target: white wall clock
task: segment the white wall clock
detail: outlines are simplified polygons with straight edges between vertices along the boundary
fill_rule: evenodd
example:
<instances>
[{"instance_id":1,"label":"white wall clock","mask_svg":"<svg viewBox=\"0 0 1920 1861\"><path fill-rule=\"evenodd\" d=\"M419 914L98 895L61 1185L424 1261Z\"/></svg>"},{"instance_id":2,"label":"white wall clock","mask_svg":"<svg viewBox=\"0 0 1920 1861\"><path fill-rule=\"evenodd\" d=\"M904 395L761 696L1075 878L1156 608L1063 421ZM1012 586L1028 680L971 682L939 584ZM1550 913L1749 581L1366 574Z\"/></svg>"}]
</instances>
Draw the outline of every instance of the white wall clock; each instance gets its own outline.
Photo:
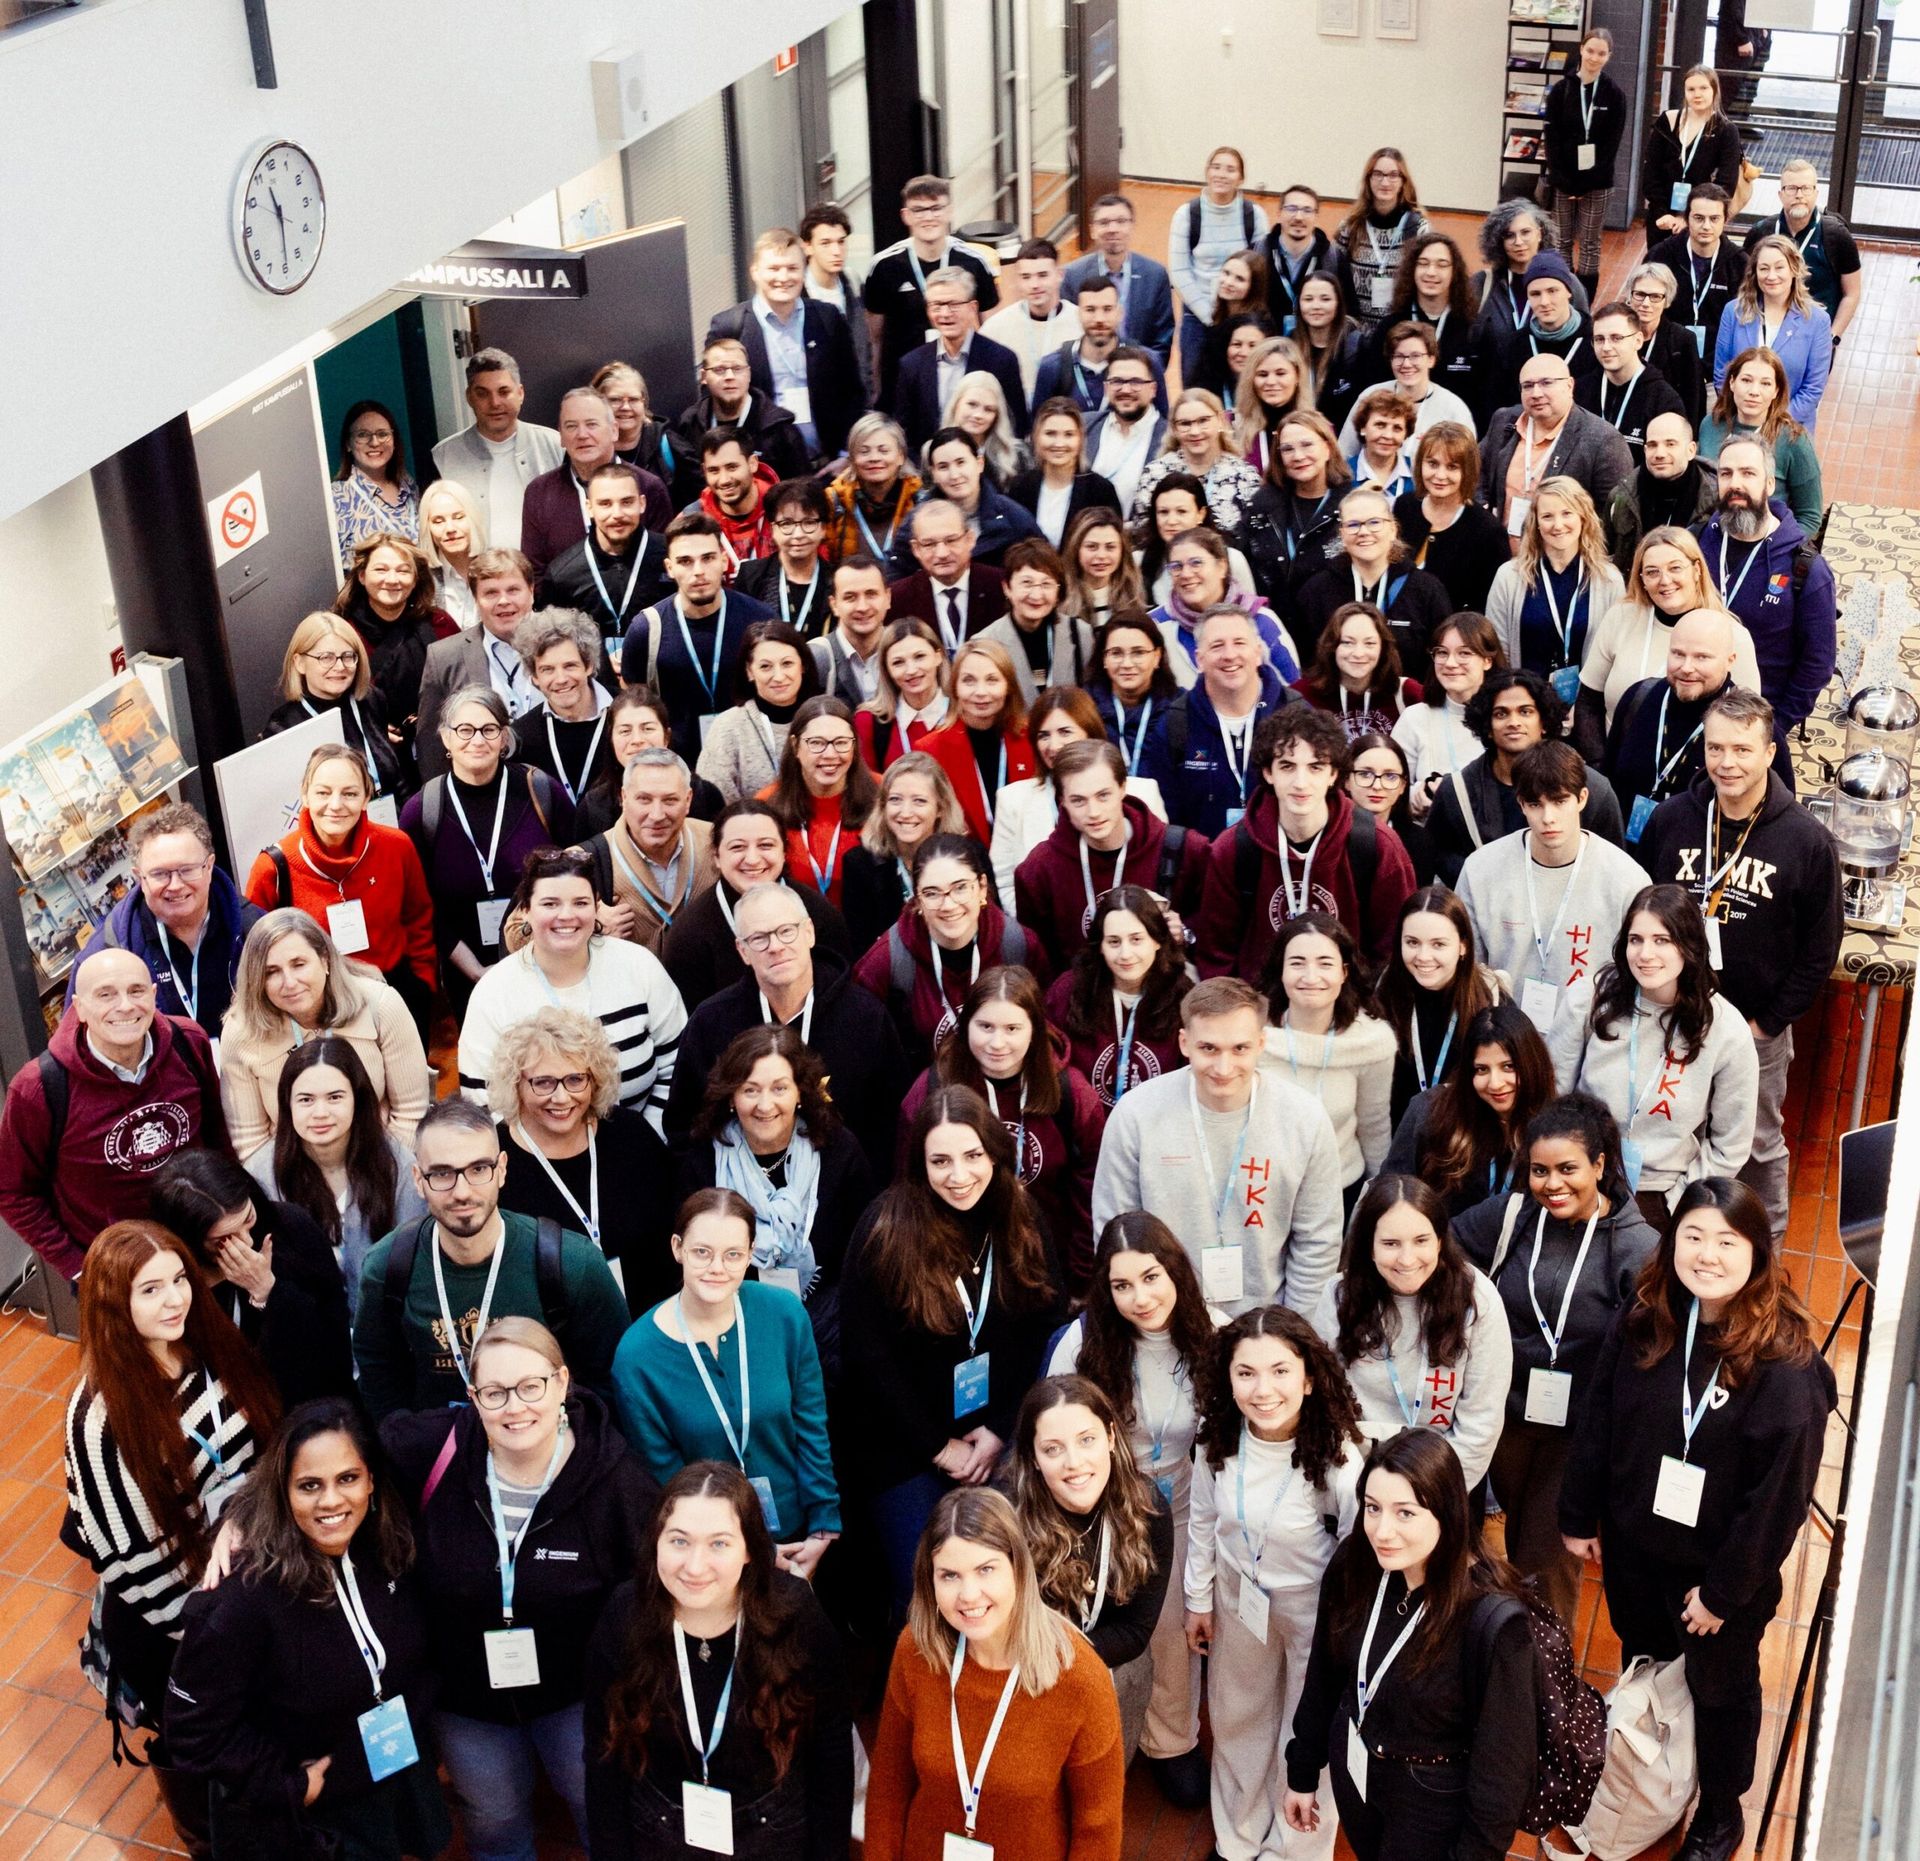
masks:
<instances>
[{"instance_id":1,"label":"white wall clock","mask_svg":"<svg viewBox=\"0 0 1920 1861\"><path fill-rule=\"evenodd\" d=\"M317 167L305 150L288 141L276 139L260 144L244 167L235 191L233 220L237 254L248 280L270 294L289 296L308 282L318 262L326 230L326 200Z\"/></svg>"}]
</instances>

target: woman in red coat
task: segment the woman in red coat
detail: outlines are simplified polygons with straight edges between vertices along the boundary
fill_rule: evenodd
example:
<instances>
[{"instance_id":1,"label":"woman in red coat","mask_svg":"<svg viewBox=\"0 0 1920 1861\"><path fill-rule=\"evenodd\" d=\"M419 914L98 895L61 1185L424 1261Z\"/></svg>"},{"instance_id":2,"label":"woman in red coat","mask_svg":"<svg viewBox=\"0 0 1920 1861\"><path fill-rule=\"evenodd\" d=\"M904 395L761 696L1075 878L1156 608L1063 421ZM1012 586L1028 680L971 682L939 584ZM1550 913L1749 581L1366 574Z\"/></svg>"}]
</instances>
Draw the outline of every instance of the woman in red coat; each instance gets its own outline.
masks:
<instances>
[{"instance_id":1,"label":"woman in red coat","mask_svg":"<svg viewBox=\"0 0 1920 1861\"><path fill-rule=\"evenodd\" d=\"M955 721L928 736L920 746L942 764L954 786L970 831L984 847L990 845L994 810L1000 790L1008 783L1036 775L1037 763L1027 735L1026 710L1011 662L1003 648L990 641L974 640L964 643L952 664Z\"/></svg>"},{"instance_id":2,"label":"woman in red coat","mask_svg":"<svg viewBox=\"0 0 1920 1861\"><path fill-rule=\"evenodd\" d=\"M264 911L290 905L307 913L327 929L341 955L354 956L375 967L404 998L426 1044L429 1038L437 970L431 895L417 851L406 833L367 817L374 784L361 752L345 745L321 745L311 755L302 782L302 806L296 829L257 857L246 884L247 897Z\"/></svg>"}]
</instances>

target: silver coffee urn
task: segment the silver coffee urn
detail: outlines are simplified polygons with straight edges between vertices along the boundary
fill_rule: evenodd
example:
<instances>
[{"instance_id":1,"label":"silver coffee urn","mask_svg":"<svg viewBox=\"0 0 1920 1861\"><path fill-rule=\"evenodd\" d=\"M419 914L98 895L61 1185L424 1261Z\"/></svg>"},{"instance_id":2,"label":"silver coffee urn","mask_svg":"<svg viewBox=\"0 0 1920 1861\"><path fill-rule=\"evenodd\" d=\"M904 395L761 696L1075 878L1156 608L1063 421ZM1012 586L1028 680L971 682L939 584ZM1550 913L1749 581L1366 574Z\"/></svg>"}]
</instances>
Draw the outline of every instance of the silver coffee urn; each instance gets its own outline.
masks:
<instances>
[{"instance_id":1,"label":"silver coffee urn","mask_svg":"<svg viewBox=\"0 0 1920 1861\"><path fill-rule=\"evenodd\" d=\"M1912 826L1913 759L1920 732L1920 703L1902 686L1878 685L1858 690L1848 702L1846 747L1830 792L1829 827L1837 844L1842 872L1845 916L1854 927L1874 929L1898 924L1905 913L1905 886L1893 878L1909 842Z\"/></svg>"}]
</instances>

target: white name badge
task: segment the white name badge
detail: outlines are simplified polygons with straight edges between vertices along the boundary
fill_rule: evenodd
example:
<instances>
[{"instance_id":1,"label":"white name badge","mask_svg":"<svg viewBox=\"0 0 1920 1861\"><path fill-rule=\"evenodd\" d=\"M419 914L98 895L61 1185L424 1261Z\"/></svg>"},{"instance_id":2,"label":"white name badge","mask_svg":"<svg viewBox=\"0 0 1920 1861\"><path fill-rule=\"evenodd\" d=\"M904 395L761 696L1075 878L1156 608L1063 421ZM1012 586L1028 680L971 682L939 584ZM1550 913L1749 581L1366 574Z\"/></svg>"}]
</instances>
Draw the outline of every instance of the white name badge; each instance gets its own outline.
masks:
<instances>
[{"instance_id":1,"label":"white name badge","mask_svg":"<svg viewBox=\"0 0 1920 1861\"><path fill-rule=\"evenodd\" d=\"M685 1839L688 1845L710 1852L730 1856L735 1852L730 1791L683 1780L682 1803Z\"/></svg>"},{"instance_id":2,"label":"white name badge","mask_svg":"<svg viewBox=\"0 0 1920 1861\"><path fill-rule=\"evenodd\" d=\"M779 396L779 404L792 414L796 422L801 425L812 424L810 389L803 386L784 389Z\"/></svg>"},{"instance_id":3,"label":"white name badge","mask_svg":"<svg viewBox=\"0 0 1920 1861\"><path fill-rule=\"evenodd\" d=\"M1578 169L1583 171L1592 169L1596 164L1596 146L1590 143L1581 143L1576 150L1576 164Z\"/></svg>"},{"instance_id":4,"label":"white name badge","mask_svg":"<svg viewBox=\"0 0 1920 1861\"><path fill-rule=\"evenodd\" d=\"M1242 1575L1239 1580L1239 1590L1236 1608L1236 1615L1242 1626L1264 1646L1268 1641L1270 1608L1268 1596L1254 1578Z\"/></svg>"},{"instance_id":5,"label":"white name badge","mask_svg":"<svg viewBox=\"0 0 1920 1861\"><path fill-rule=\"evenodd\" d=\"M994 1851L992 1844L983 1842L961 1834L949 1832L943 1835L942 1861L993 1861Z\"/></svg>"},{"instance_id":6,"label":"white name badge","mask_svg":"<svg viewBox=\"0 0 1920 1861\"><path fill-rule=\"evenodd\" d=\"M510 899L483 899L477 906L478 931L481 942L486 948L497 948L500 943L503 924L511 903Z\"/></svg>"},{"instance_id":7,"label":"white name badge","mask_svg":"<svg viewBox=\"0 0 1920 1861\"><path fill-rule=\"evenodd\" d=\"M1346 1750L1346 1769L1351 1784L1357 1796L1364 1802L1366 1798L1369 1754L1360 1729L1350 1721L1347 1727Z\"/></svg>"},{"instance_id":8,"label":"white name badge","mask_svg":"<svg viewBox=\"0 0 1920 1861\"><path fill-rule=\"evenodd\" d=\"M540 1677L535 1632L530 1628L492 1630L484 1633L483 1640L490 1686L496 1690L538 1685Z\"/></svg>"},{"instance_id":9,"label":"white name badge","mask_svg":"<svg viewBox=\"0 0 1920 1861\"><path fill-rule=\"evenodd\" d=\"M1655 1515L1691 1529L1697 1525L1705 1481L1705 1470L1670 1456L1662 1456L1652 1508Z\"/></svg>"},{"instance_id":10,"label":"white name badge","mask_svg":"<svg viewBox=\"0 0 1920 1861\"><path fill-rule=\"evenodd\" d=\"M363 903L359 900L347 900L327 907L327 926L329 934L342 955L352 955L366 950L369 946Z\"/></svg>"},{"instance_id":11,"label":"white name badge","mask_svg":"<svg viewBox=\"0 0 1920 1861\"><path fill-rule=\"evenodd\" d=\"M1706 940L1712 967L1717 971L1723 968L1723 959L1720 920L1716 917L1707 917L1705 921Z\"/></svg>"},{"instance_id":12,"label":"white name badge","mask_svg":"<svg viewBox=\"0 0 1920 1861\"><path fill-rule=\"evenodd\" d=\"M1535 1368L1530 1371L1523 1416L1527 1422L1554 1427L1566 1427L1569 1417L1572 1379L1570 1373L1550 1369Z\"/></svg>"},{"instance_id":13,"label":"white name badge","mask_svg":"<svg viewBox=\"0 0 1920 1861\"><path fill-rule=\"evenodd\" d=\"M391 795L385 795L372 800L367 809L368 817L382 825L398 828L398 799Z\"/></svg>"},{"instance_id":14,"label":"white name badge","mask_svg":"<svg viewBox=\"0 0 1920 1861\"><path fill-rule=\"evenodd\" d=\"M798 1269L791 1267L776 1267L770 1266L758 1269L759 1284L788 1290L797 1298L801 1296L800 1278Z\"/></svg>"},{"instance_id":15,"label":"white name badge","mask_svg":"<svg viewBox=\"0 0 1920 1861\"><path fill-rule=\"evenodd\" d=\"M1695 341L1698 354L1703 360L1707 343L1707 327L1703 324L1696 324L1687 326Z\"/></svg>"},{"instance_id":16,"label":"white name badge","mask_svg":"<svg viewBox=\"0 0 1920 1861\"><path fill-rule=\"evenodd\" d=\"M1384 312L1391 308L1395 280L1391 274L1378 274L1372 280L1370 286L1371 308L1377 312Z\"/></svg>"},{"instance_id":17,"label":"white name badge","mask_svg":"<svg viewBox=\"0 0 1920 1861\"><path fill-rule=\"evenodd\" d=\"M698 731L700 744L704 748L711 728L717 720L718 713L700 714L698 721Z\"/></svg>"},{"instance_id":18,"label":"white name badge","mask_svg":"<svg viewBox=\"0 0 1920 1861\"><path fill-rule=\"evenodd\" d=\"M1549 1029L1557 1007L1559 992L1555 987L1537 978L1525 980L1522 985L1521 1004L1523 1011L1543 1034Z\"/></svg>"},{"instance_id":19,"label":"white name badge","mask_svg":"<svg viewBox=\"0 0 1920 1861\"><path fill-rule=\"evenodd\" d=\"M1524 532L1527 515L1530 508L1531 498L1516 495L1511 501L1507 523L1508 534L1517 537Z\"/></svg>"},{"instance_id":20,"label":"white name badge","mask_svg":"<svg viewBox=\"0 0 1920 1861\"><path fill-rule=\"evenodd\" d=\"M1206 1246L1202 1251L1203 1294L1208 1301L1238 1301L1245 1296L1244 1254L1238 1244Z\"/></svg>"}]
</instances>

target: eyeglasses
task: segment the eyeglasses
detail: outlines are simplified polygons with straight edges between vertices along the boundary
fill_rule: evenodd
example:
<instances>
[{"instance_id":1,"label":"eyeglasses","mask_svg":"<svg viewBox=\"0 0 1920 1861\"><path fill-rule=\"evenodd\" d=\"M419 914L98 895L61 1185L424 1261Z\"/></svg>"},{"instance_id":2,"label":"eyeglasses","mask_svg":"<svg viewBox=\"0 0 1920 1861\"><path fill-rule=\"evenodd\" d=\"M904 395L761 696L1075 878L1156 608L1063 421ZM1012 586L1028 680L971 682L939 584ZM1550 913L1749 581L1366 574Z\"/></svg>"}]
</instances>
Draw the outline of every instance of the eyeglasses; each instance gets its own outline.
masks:
<instances>
[{"instance_id":1,"label":"eyeglasses","mask_svg":"<svg viewBox=\"0 0 1920 1861\"><path fill-rule=\"evenodd\" d=\"M783 517L774 520L771 527L776 532L797 532L822 528L820 520L810 515L799 517Z\"/></svg>"},{"instance_id":2,"label":"eyeglasses","mask_svg":"<svg viewBox=\"0 0 1920 1861\"><path fill-rule=\"evenodd\" d=\"M799 740L799 748L818 755L849 754L855 749L855 739L852 735L824 738L810 735Z\"/></svg>"},{"instance_id":3,"label":"eyeglasses","mask_svg":"<svg viewBox=\"0 0 1920 1861\"><path fill-rule=\"evenodd\" d=\"M1633 302L1663 304L1668 301L1667 293L1659 287L1643 287L1629 292L1629 299Z\"/></svg>"},{"instance_id":4,"label":"eyeglasses","mask_svg":"<svg viewBox=\"0 0 1920 1861\"><path fill-rule=\"evenodd\" d=\"M463 745L468 745L477 739L488 744L498 743L504 735L504 727L496 722L479 725L464 723L448 727L448 734Z\"/></svg>"},{"instance_id":5,"label":"eyeglasses","mask_svg":"<svg viewBox=\"0 0 1920 1861\"><path fill-rule=\"evenodd\" d=\"M395 436L391 429L378 429L374 430L358 430L351 437L355 443L373 443L392 440Z\"/></svg>"},{"instance_id":6,"label":"eyeglasses","mask_svg":"<svg viewBox=\"0 0 1920 1861\"><path fill-rule=\"evenodd\" d=\"M151 869L140 876L144 885L163 890L168 889L177 884L189 883L207 870L213 864L213 857L210 853L202 860L190 865Z\"/></svg>"},{"instance_id":7,"label":"eyeglasses","mask_svg":"<svg viewBox=\"0 0 1920 1861\"><path fill-rule=\"evenodd\" d=\"M790 921L767 930L743 935L740 941L756 954L766 955L776 944L783 948L792 947L797 941L802 928L801 921Z\"/></svg>"},{"instance_id":8,"label":"eyeglasses","mask_svg":"<svg viewBox=\"0 0 1920 1861\"><path fill-rule=\"evenodd\" d=\"M1782 195L1812 195L1817 193L1817 184L1790 183L1782 182L1778 184L1778 192Z\"/></svg>"},{"instance_id":9,"label":"eyeglasses","mask_svg":"<svg viewBox=\"0 0 1920 1861\"><path fill-rule=\"evenodd\" d=\"M1348 533L1358 534L1376 531L1387 527L1391 518L1377 516L1370 519L1344 520L1341 526L1342 530Z\"/></svg>"},{"instance_id":10,"label":"eyeglasses","mask_svg":"<svg viewBox=\"0 0 1920 1861\"><path fill-rule=\"evenodd\" d=\"M448 1193L463 1176L469 1186L477 1188L489 1185L497 1174L500 1159L497 1154L494 1158L476 1160L463 1167L438 1165L422 1169L421 1174L428 1187L436 1193Z\"/></svg>"},{"instance_id":11,"label":"eyeglasses","mask_svg":"<svg viewBox=\"0 0 1920 1861\"><path fill-rule=\"evenodd\" d=\"M1106 385L1110 388L1124 388L1149 389L1153 386L1152 377L1131 375L1117 376L1109 372L1106 379Z\"/></svg>"},{"instance_id":12,"label":"eyeglasses","mask_svg":"<svg viewBox=\"0 0 1920 1861\"><path fill-rule=\"evenodd\" d=\"M550 1098L563 1091L570 1096L577 1095L587 1089L591 1082L590 1075L580 1072L570 1072L563 1075L535 1075L526 1077L523 1084L537 1098Z\"/></svg>"},{"instance_id":13,"label":"eyeglasses","mask_svg":"<svg viewBox=\"0 0 1920 1861\"><path fill-rule=\"evenodd\" d=\"M511 1387L503 1385L489 1385L473 1388L471 1393L477 1406L492 1413L504 1409L510 1397L529 1407L542 1400L549 1386L556 1380L558 1372L551 1372L540 1376L523 1379Z\"/></svg>"},{"instance_id":14,"label":"eyeglasses","mask_svg":"<svg viewBox=\"0 0 1920 1861\"><path fill-rule=\"evenodd\" d=\"M1352 772L1352 779L1360 785L1369 788L1392 788L1402 785L1405 779L1398 770L1378 770L1355 768Z\"/></svg>"},{"instance_id":15,"label":"eyeglasses","mask_svg":"<svg viewBox=\"0 0 1920 1861\"><path fill-rule=\"evenodd\" d=\"M1196 415L1176 417L1172 423L1175 431L1196 431L1208 428L1214 424L1216 417L1210 411Z\"/></svg>"},{"instance_id":16,"label":"eyeglasses","mask_svg":"<svg viewBox=\"0 0 1920 1861\"><path fill-rule=\"evenodd\" d=\"M684 1264L704 1270L717 1262L730 1270L743 1270L751 1258L749 1250L731 1249L717 1254L711 1246L682 1244L682 1256Z\"/></svg>"},{"instance_id":17,"label":"eyeglasses","mask_svg":"<svg viewBox=\"0 0 1920 1861\"><path fill-rule=\"evenodd\" d=\"M943 887L922 887L917 892L918 901L924 908L937 909L948 903L962 902L977 895L977 889L982 882L976 875Z\"/></svg>"},{"instance_id":18,"label":"eyeglasses","mask_svg":"<svg viewBox=\"0 0 1920 1861\"><path fill-rule=\"evenodd\" d=\"M299 655L311 664L330 669L334 669L356 665L359 657L351 649L331 652L307 652Z\"/></svg>"}]
</instances>

